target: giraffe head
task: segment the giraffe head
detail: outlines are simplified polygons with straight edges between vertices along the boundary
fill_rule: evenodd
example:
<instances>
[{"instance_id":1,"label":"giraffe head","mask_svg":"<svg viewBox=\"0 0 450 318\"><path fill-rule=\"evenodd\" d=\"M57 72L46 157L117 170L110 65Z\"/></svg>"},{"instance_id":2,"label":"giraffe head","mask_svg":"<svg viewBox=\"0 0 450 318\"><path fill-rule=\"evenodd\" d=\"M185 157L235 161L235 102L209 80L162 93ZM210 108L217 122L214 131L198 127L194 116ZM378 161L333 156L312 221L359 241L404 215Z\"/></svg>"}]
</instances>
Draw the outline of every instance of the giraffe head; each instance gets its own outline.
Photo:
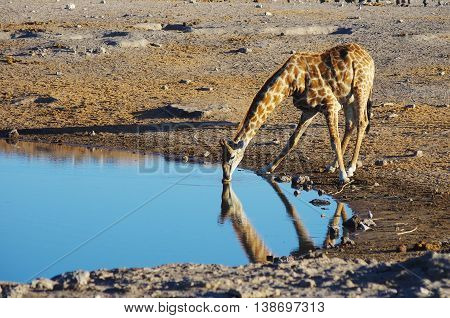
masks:
<instances>
[{"instance_id":1,"label":"giraffe head","mask_svg":"<svg viewBox=\"0 0 450 318\"><path fill-rule=\"evenodd\" d=\"M236 142L229 140L221 139L222 153L222 158L223 178L223 182L227 182L231 181L232 174L241 161L243 157L244 153L244 141Z\"/></svg>"}]
</instances>

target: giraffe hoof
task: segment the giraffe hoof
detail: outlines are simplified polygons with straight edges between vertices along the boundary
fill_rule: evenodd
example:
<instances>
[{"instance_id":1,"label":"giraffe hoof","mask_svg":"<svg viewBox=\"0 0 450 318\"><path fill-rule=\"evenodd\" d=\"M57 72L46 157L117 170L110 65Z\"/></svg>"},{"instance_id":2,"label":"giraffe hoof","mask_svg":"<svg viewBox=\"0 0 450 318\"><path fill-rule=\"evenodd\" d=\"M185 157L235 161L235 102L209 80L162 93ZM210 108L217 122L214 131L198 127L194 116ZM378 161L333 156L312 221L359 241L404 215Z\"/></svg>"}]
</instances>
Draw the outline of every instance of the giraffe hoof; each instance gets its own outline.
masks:
<instances>
[{"instance_id":1,"label":"giraffe hoof","mask_svg":"<svg viewBox=\"0 0 450 318\"><path fill-rule=\"evenodd\" d=\"M355 171L356 171L356 168L350 167L347 172L347 176L350 177L352 177L353 176Z\"/></svg>"},{"instance_id":2,"label":"giraffe hoof","mask_svg":"<svg viewBox=\"0 0 450 318\"><path fill-rule=\"evenodd\" d=\"M334 173L336 169L335 165L328 165L327 167L326 165L325 172L330 173Z\"/></svg>"}]
</instances>

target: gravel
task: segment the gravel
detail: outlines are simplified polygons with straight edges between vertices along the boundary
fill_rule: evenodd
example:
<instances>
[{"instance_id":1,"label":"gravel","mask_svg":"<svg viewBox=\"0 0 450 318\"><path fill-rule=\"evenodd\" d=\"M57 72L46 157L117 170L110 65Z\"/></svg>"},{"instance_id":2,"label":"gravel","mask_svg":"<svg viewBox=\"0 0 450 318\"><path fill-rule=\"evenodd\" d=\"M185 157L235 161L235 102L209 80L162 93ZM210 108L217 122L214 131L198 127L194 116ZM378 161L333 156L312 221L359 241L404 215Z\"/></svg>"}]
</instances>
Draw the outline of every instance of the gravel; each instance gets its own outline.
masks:
<instances>
[{"instance_id":1,"label":"gravel","mask_svg":"<svg viewBox=\"0 0 450 318\"><path fill-rule=\"evenodd\" d=\"M0 288L3 297L450 297L450 255L430 252L419 257L402 262L387 262L367 261L360 259L345 260L338 258L329 258L324 254L315 252L300 260L293 260L275 264L251 264L243 266L231 267L220 265L178 264L170 264L152 268L122 269L71 272L59 275L51 279L34 280L31 284L0 283Z\"/></svg>"}]
</instances>

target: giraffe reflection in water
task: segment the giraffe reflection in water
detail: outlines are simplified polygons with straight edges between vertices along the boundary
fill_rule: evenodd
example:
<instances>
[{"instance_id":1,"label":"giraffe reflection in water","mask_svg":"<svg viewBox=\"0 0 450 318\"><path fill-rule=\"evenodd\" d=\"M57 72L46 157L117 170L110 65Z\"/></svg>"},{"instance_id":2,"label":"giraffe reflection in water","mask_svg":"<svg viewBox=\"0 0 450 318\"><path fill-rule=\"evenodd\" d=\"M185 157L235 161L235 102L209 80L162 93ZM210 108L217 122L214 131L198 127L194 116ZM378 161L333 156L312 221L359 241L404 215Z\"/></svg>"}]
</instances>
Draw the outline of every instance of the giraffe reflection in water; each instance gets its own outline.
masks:
<instances>
[{"instance_id":1,"label":"giraffe reflection in water","mask_svg":"<svg viewBox=\"0 0 450 318\"><path fill-rule=\"evenodd\" d=\"M228 219L231 223L235 233L250 262L255 263L262 262L266 262L268 256L273 256L272 252L258 233L246 215L244 208L239 198L233 190L230 182L224 182L222 191L221 210L219 218L219 223L223 224ZM291 251L290 255L296 257L304 254L316 249L314 243L300 217L295 206L288 199L278 184L269 178L264 178L272 187L282 202L295 230L298 240L298 248ZM323 245L324 248L333 247L336 243L336 241L339 237L339 222L342 217L344 222L347 218L344 203L338 203L333 218L330 219L326 236ZM343 233L344 237L348 236L348 232L344 228Z\"/></svg>"}]
</instances>

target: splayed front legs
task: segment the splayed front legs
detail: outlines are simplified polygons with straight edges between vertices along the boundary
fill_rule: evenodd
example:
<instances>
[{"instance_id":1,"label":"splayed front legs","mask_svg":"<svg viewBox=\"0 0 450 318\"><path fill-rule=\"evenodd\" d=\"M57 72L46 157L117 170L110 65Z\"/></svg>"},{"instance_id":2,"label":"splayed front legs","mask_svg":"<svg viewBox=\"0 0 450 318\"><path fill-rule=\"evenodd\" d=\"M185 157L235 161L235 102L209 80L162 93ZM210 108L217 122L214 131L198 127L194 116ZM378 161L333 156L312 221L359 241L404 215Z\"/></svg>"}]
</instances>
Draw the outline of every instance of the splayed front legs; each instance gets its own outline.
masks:
<instances>
[{"instance_id":1,"label":"splayed front legs","mask_svg":"<svg viewBox=\"0 0 450 318\"><path fill-rule=\"evenodd\" d=\"M272 173L281 162L287 155L297 144L301 137L304 133L313 120L317 114L316 110L312 112L303 112L299 123L295 129L288 142L280 153L273 162L258 171L261 174L265 174Z\"/></svg>"}]
</instances>

